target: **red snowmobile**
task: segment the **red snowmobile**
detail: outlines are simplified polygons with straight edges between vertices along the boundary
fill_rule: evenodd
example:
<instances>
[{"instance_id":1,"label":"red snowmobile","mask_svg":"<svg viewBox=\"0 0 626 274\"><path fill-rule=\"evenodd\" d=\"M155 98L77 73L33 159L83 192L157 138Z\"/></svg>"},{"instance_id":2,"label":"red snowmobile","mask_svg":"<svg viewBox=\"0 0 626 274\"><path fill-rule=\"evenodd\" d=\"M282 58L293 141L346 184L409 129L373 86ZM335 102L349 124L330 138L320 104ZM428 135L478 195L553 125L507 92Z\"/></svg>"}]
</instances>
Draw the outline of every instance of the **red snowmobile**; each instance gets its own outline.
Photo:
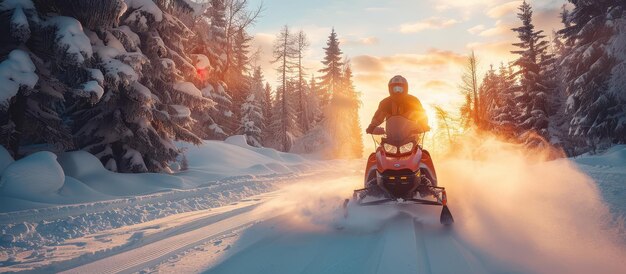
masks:
<instances>
[{"instance_id":1,"label":"red snowmobile","mask_svg":"<svg viewBox=\"0 0 626 274\"><path fill-rule=\"evenodd\" d=\"M447 198L445 188L438 186L436 172L430 154L422 148L418 141L420 136L423 141L424 132L416 127L416 123L402 116L392 116L387 119L385 129L380 127L375 130L372 136L377 147L376 152L370 155L366 165L364 188L354 191L352 201L347 198L344 202L345 217L347 217L347 207L352 202L359 206L367 206L394 203L409 203L427 205L442 206L440 218L440 224L451 225L454 221L450 211L447 206ZM380 142L373 135L382 135Z\"/></svg>"}]
</instances>

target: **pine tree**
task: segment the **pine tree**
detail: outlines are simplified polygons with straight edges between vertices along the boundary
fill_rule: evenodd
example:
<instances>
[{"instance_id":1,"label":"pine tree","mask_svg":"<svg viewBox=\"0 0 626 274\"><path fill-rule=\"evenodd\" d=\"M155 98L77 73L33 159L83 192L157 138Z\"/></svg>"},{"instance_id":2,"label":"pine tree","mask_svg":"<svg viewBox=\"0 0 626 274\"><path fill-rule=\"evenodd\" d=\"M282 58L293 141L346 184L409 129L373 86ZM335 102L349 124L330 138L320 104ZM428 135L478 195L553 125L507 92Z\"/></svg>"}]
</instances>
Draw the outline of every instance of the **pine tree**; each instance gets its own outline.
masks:
<instances>
[{"instance_id":1,"label":"pine tree","mask_svg":"<svg viewBox=\"0 0 626 274\"><path fill-rule=\"evenodd\" d=\"M517 136L517 130L515 117L519 114L515 100L514 88L515 84L514 74L510 65L508 67L501 63L497 77L497 94L495 100L492 102L496 105L491 106L490 117L492 131L496 133L497 135L510 140L514 140Z\"/></svg>"},{"instance_id":2,"label":"pine tree","mask_svg":"<svg viewBox=\"0 0 626 274\"><path fill-rule=\"evenodd\" d=\"M500 79L491 65L490 68L485 75L482 81L479 89L480 99L480 103L479 108L481 111L479 114L480 125L482 130L492 130L492 125L493 111L497 108L498 86Z\"/></svg>"},{"instance_id":3,"label":"pine tree","mask_svg":"<svg viewBox=\"0 0 626 274\"><path fill-rule=\"evenodd\" d=\"M267 132L267 121L266 116L271 115L271 107L267 111L266 103L263 74L260 67L256 67L253 74L250 91L244 104L250 104L253 105L245 108L242 103L242 109L240 129L240 133L248 136L249 144L256 146L261 146L264 142L265 132ZM258 132L255 132L254 141L250 138L251 134L250 132L246 133L243 120L253 122L254 126L258 128ZM252 112L258 112L256 113L251 113ZM246 118L246 113L248 117Z\"/></svg>"},{"instance_id":4,"label":"pine tree","mask_svg":"<svg viewBox=\"0 0 626 274\"><path fill-rule=\"evenodd\" d=\"M241 123L240 130L246 137L247 143L253 146L257 147L261 147L261 137L262 131L260 127L263 119L262 109L257 105L259 101L255 100L255 94L249 94L245 102L241 106Z\"/></svg>"},{"instance_id":5,"label":"pine tree","mask_svg":"<svg viewBox=\"0 0 626 274\"><path fill-rule=\"evenodd\" d=\"M210 27L208 33L207 42L206 46L209 48L201 51L207 51L209 59L214 68L215 77L219 80L225 80L227 56L228 43L226 35L227 30L226 11L226 7L225 0L210 0L211 5L209 9L207 9L207 17L210 22Z\"/></svg>"},{"instance_id":6,"label":"pine tree","mask_svg":"<svg viewBox=\"0 0 626 274\"><path fill-rule=\"evenodd\" d=\"M320 89L322 92L321 106L326 106L329 102L331 97L336 91L341 83L342 69L343 65L342 60L342 52L339 47L339 41L336 33L333 27L331 34L329 35L326 48L324 48L325 52L325 56L322 63L325 67L318 71L324 74L321 77Z\"/></svg>"},{"instance_id":7,"label":"pine tree","mask_svg":"<svg viewBox=\"0 0 626 274\"><path fill-rule=\"evenodd\" d=\"M520 56L514 63L519 69L516 74L520 79L520 84L516 99L520 112L516 119L518 124L517 128L523 131L520 135L521 141L526 143L530 146L537 146L542 144L542 140L538 140L532 137L537 134L545 140L549 140L550 138L548 130L549 124L548 116L550 111L549 107L548 98L555 90L551 90L544 74L547 60L547 55L546 51L549 45L544 39L543 31L536 31L532 21L532 8L525 0L519 8L518 18L522 21L522 26L513 29L517 34L520 42L512 44L521 49L511 52Z\"/></svg>"},{"instance_id":8,"label":"pine tree","mask_svg":"<svg viewBox=\"0 0 626 274\"><path fill-rule=\"evenodd\" d=\"M75 147L69 129L63 120L63 102L65 97L69 100L84 100L94 103L100 100L103 92L102 87L101 73L93 68L89 60L94 53L85 33L73 33L74 28L82 29L81 23L71 17L44 14L38 11L30 0L0 2L0 24L9 27L0 29L0 34L4 39L0 46L0 71L0 80L4 83L0 90L0 142L8 148L15 158L21 157L19 149L23 144L46 143L52 145L57 152ZM109 3L108 7L114 9L118 3Z\"/></svg>"},{"instance_id":9,"label":"pine tree","mask_svg":"<svg viewBox=\"0 0 626 274\"><path fill-rule=\"evenodd\" d=\"M93 152L110 170L125 172L167 171L169 162L174 161L180 153L172 141L180 140L197 144L202 140L194 133L193 128L195 121L192 117L194 112L204 112L214 105L213 101L206 99L190 80L197 76L197 71L190 58L186 53L189 39L193 36L193 32L179 20L163 10L182 10L168 5L180 5L175 2L149 7L133 2L119 19L124 25L117 28L102 29L89 37L97 53L95 57L97 65L104 73L105 93L102 100L90 108L79 105L73 114L74 120L73 129L80 148ZM139 36L145 37L144 41L139 42Z\"/></svg>"},{"instance_id":10,"label":"pine tree","mask_svg":"<svg viewBox=\"0 0 626 274\"><path fill-rule=\"evenodd\" d=\"M568 115L572 116L570 124L570 136L585 138L592 151L602 149L613 143L626 143L626 122L623 118L626 113L624 94L624 58L623 50L624 44L625 27L623 20L626 4L622 1L598 0L600 1L570 1L575 5L574 9L567 19L568 24L560 32L566 39L565 44L572 47L566 53L561 65L565 70L565 82L571 83L567 88L568 99L567 104Z\"/></svg>"}]
</instances>

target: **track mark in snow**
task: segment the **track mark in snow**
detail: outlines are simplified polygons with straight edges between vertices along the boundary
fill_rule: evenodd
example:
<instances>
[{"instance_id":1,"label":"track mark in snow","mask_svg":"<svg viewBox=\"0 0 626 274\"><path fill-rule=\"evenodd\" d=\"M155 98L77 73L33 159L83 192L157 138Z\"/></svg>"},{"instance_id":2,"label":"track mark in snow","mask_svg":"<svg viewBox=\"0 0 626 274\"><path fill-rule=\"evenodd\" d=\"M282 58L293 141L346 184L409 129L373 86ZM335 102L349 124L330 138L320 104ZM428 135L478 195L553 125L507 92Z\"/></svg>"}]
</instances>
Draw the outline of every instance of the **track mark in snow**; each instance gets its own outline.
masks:
<instances>
[{"instance_id":1,"label":"track mark in snow","mask_svg":"<svg viewBox=\"0 0 626 274\"><path fill-rule=\"evenodd\" d=\"M424 252L424 257L428 262L428 269L415 273L491 273L483 265L477 257L466 247L458 241L452 227L446 227L426 225L416 220L414 223L415 233L420 239L418 244Z\"/></svg>"},{"instance_id":2,"label":"track mark in snow","mask_svg":"<svg viewBox=\"0 0 626 274\"><path fill-rule=\"evenodd\" d=\"M384 239L384 244L382 248L382 255L377 269L377 273L394 273L398 274L403 273L422 273L418 271L418 251L415 244L416 238L413 226L413 219L405 214L401 214L390 221L385 228L383 237Z\"/></svg>"},{"instance_id":3,"label":"track mark in snow","mask_svg":"<svg viewBox=\"0 0 626 274\"><path fill-rule=\"evenodd\" d=\"M257 222L258 213L253 210L257 206L249 206L238 210L244 211L234 216L188 232L180 234L131 250L97 261L72 269L61 273L128 273L139 270L158 262L164 258L182 250L188 249L201 242L205 242L211 239L228 233L241 227Z\"/></svg>"},{"instance_id":4,"label":"track mark in snow","mask_svg":"<svg viewBox=\"0 0 626 274\"><path fill-rule=\"evenodd\" d=\"M415 273L432 273L429 256L427 251L427 247L425 242L424 235L423 224L415 220L413 222L414 228L414 232L416 241L415 241L417 249L417 255L416 260L417 258L418 271Z\"/></svg>"}]
</instances>

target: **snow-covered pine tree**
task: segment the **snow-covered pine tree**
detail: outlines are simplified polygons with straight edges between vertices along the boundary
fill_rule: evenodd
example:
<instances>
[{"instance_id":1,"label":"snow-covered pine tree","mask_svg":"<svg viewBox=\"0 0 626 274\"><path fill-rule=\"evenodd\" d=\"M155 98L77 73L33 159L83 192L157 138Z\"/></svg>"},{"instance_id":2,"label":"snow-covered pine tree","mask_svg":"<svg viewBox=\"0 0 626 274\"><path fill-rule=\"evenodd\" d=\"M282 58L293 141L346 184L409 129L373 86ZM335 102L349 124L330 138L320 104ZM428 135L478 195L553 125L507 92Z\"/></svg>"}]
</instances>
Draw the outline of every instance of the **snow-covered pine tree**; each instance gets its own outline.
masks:
<instances>
[{"instance_id":1,"label":"snow-covered pine tree","mask_svg":"<svg viewBox=\"0 0 626 274\"><path fill-rule=\"evenodd\" d=\"M264 134L267 130L265 115L271 115L271 106L269 111L265 110L266 103L263 74L260 67L256 67L254 70L253 76L251 80L250 90L245 102L242 104L240 124L239 129L239 133L244 134L247 136L249 144L255 146L262 146L264 138Z\"/></svg>"},{"instance_id":2,"label":"snow-covered pine tree","mask_svg":"<svg viewBox=\"0 0 626 274\"><path fill-rule=\"evenodd\" d=\"M479 89L480 99L480 103L479 108L481 111L479 114L480 126L480 130L492 130L492 124L493 112L497 107L498 87L500 80L498 76L493 68L493 64L484 76Z\"/></svg>"},{"instance_id":3,"label":"snow-covered pine tree","mask_svg":"<svg viewBox=\"0 0 626 274\"><path fill-rule=\"evenodd\" d=\"M322 63L325 67L318 71L324 74L321 76L320 89L322 96L321 104L323 108L328 104L332 95L338 88L341 82L342 70L343 65L342 60L342 52L339 47L340 43L338 39L337 34L333 28L331 33L328 38L326 48L324 48L325 52L325 56Z\"/></svg>"},{"instance_id":4,"label":"snow-covered pine tree","mask_svg":"<svg viewBox=\"0 0 626 274\"><path fill-rule=\"evenodd\" d=\"M550 139L548 130L549 124L548 116L550 112L548 98L554 91L548 86L543 67L548 60L541 60L547 55L546 51L549 45L544 39L543 30L536 31L532 21L532 8L525 0L519 8L518 18L522 21L522 26L512 29L517 35L520 42L512 44L520 49L511 52L520 56L513 64L520 69L515 73L520 79L520 84L516 99L520 112L516 119L518 124L517 127L522 131L520 135L520 141L525 143L529 146L538 146L543 144L543 140L548 140ZM537 134L544 139L534 138Z\"/></svg>"},{"instance_id":5,"label":"snow-covered pine tree","mask_svg":"<svg viewBox=\"0 0 626 274\"><path fill-rule=\"evenodd\" d=\"M122 25L118 27L104 28L93 31L87 30L90 41L94 45L96 65L104 72L105 94L102 100L92 107L80 107L74 114L75 135L80 147L93 153L111 170L122 172L168 171L168 162L175 160L180 152L172 141L180 140L199 144L201 140L192 130L195 120L191 118L193 112L206 112L214 103L209 99L203 98L201 93L194 84L188 81L197 77L197 70L187 52L188 41L195 34L175 17L163 10L189 11L188 16L192 16L191 10L182 8L172 8L168 5L180 5L185 3L180 1L164 2L159 6L151 1L130 1L124 13L120 14L119 21Z\"/></svg>"},{"instance_id":6,"label":"snow-covered pine tree","mask_svg":"<svg viewBox=\"0 0 626 274\"><path fill-rule=\"evenodd\" d=\"M226 0L210 0L211 4L206 13L206 18L210 23L208 34L206 47L208 47L207 51L209 59L214 68L215 77L219 80L224 80L225 78L227 56L226 52L228 47L228 42L226 36L227 29L226 12Z\"/></svg>"},{"instance_id":7,"label":"snow-covered pine tree","mask_svg":"<svg viewBox=\"0 0 626 274\"><path fill-rule=\"evenodd\" d=\"M515 99L515 80L513 71L511 66L506 66L502 62L497 75L497 92L496 99L492 102L496 105L490 107L490 114L491 130L499 136L509 140L516 139L518 130L516 127L516 122L515 118L519 113Z\"/></svg>"},{"instance_id":8,"label":"snow-covered pine tree","mask_svg":"<svg viewBox=\"0 0 626 274\"><path fill-rule=\"evenodd\" d=\"M623 1L600 0L596 1L571 1L575 6L568 19L570 25L566 25L560 32L567 39L566 44L571 45L571 49L567 52L561 63L561 67L565 68L565 82L571 83L567 88L568 97L567 102L568 115L572 116L570 124L570 136L585 138L590 150L594 151L608 147L613 143L626 143L626 99L624 93L626 85L624 78L625 44L626 27L624 23L624 12L626 5Z\"/></svg>"},{"instance_id":9,"label":"snow-covered pine tree","mask_svg":"<svg viewBox=\"0 0 626 274\"><path fill-rule=\"evenodd\" d=\"M225 81L227 69L227 57L228 44L226 33L227 33L226 6L225 0L208 0L208 7L200 9L201 16L197 16L193 23L192 29L196 35L190 39L191 43L189 53L203 55L208 58L207 62L211 66L202 72L203 81L198 86L201 90L204 97L211 99L217 104L209 111L194 116L199 122L196 131L203 139L213 139L222 140L234 132L237 128L238 121L234 117L235 113L239 111L239 107L233 105L233 99L228 90L228 86Z\"/></svg>"},{"instance_id":10,"label":"snow-covered pine tree","mask_svg":"<svg viewBox=\"0 0 626 274\"><path fill-rule=\"evenodd\" d=\"M239 131L246 136L247 143L253 146L258 147L262 147L261 139L262 131L260 127L263 119L262 110L258 105L258 101L254 93L250 93L246 99L246 101L242 103L241 108L241 119L240 121L241 125Z\"/></svg>"},{"instance_id":11,"label":"snow-covered pine tree","mask_svg":"<svg viewBox=\"0 0 626 274\"><path fill-rule=\"evenodd\" d=\"M58 152L75 146L62 117L64 96L68 100L76 98L83 98L91 103L97 102L102 97L102 74L97 70L92 69L90 59L93 53L89 40L82 31L82 25L73 18L52 14L48 15L45 9L37 10L36 5L29 0L0 2L0 35L4 38L0 52L0 68L6 84L2 87L0 109L3 113L0 128L1 141L13 154L16 158L20 156L19 149L20 145L46 143L55 146ZM104 3L104 6L115 7L119 2ZM58 2L50 2L47 6L54 6Z\"/></svg>"},{"instance_id":12,"label":"snow-covered pine tree","mask_svg":"<svg viewBox=\"0 0 626 274\"><path fill-rule=\"evenodd\" d=\"M540 56L541 68L541 74L544 79L545 88L550 91L547 95L547 113L549 121L548 132L549 142L554 146L565 148L568 142L573 141L568 136L567 130L569 126L568 119L565 113L566 101L565 88L565 84L562 80L563 75L563 71L559 65L559 54L565 50L565 46L562 42L558 34L554 32L553 40L548 50Z\"/></svg>"},{"instance_id":13,"label":"snow-covered pine tree","mask_svg":"<svg viewBox=\"0 0 626 274\"><path fill-rule=\"evenodd\" d=\"M337 35L333 28L327 44L325 59L321 62L326 66L321 70L324 74L321 78L322 82L319 87L313 76L310 86L312 102L311 106L321 103L321 107L317 108L324 111L318 115L313 111L311 116L318 116L315 126L295 143L293 151L300 153L316 153L323 157L332 158L356 158L361 157L363 151L362 136L358 114L358 110L360 106L359 93L355 91L352 79L352 72L348 61L342 62L342 56Z\"/></svg>"}]
</instances>

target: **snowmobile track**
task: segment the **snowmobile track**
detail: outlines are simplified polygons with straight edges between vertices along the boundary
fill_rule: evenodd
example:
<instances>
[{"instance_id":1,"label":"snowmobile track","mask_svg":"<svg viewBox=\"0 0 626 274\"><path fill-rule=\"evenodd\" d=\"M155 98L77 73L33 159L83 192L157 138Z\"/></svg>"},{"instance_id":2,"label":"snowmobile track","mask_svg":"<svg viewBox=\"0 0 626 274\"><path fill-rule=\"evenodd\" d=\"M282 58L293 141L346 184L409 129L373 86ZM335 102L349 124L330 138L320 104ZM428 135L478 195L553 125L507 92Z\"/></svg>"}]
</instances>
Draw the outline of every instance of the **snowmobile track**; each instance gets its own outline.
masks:
<instances>
[{"instance_id":1,"label":"snowmobile track","mask_svg":"<svg viewBox=\"0 0 626 274\"><path fill-rule=\"evenodd\" d=\"M210 224L197 229L168 237L161 240L120 253L62 272L60 273L133 273L157 264L166 259L185 250L192 248L196 245L224 235L236 230L250 225L259 221L256 217L254 210L258 204L223 213L233 215L221 220Z\"/></svg>"}]
</instances>

